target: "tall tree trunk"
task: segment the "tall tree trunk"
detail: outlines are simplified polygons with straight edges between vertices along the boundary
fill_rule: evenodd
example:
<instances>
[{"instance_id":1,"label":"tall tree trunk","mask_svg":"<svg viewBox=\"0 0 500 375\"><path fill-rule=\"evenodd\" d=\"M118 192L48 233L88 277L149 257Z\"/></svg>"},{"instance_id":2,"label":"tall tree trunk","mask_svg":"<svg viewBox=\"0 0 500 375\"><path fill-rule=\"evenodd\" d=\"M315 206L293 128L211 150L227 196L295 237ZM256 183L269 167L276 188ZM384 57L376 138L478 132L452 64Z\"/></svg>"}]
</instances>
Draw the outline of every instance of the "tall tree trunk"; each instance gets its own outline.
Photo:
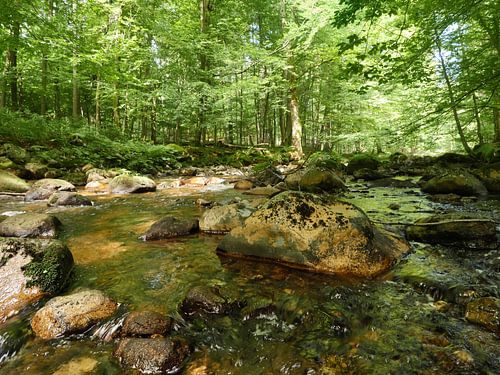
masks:
<instances>
[{"instance_id":1,"label":"tall tree trunk","mask_svg":"<svg viewBox=\"0 0 500 375\"><path fill-rule=\"evenodd\" d=\"M472 93L473 103L474 117L475 117L477 128L477 133L480 146L481 145L485 142L484 141L482 133L482 125L479 111L477 101L477 97L475 92Z\"/></svg>"},{"instance_id":2,"label":"tall tree trunk","mask_svg":"<svg viewBox=\"0 0 500 375\"><path fill-rule=\"evenodd\" d=\"M198 144L202 144L206 125L206 114L208 111L208 99L206 93L202 92L198 110L198 120L195 138L195 142ZM207 35L210 23L209 16L209 0L199 0L200 16L200 33L203 40ZM201 49L199 55L200 68L202 76L202 82L209 84L210 82L208 75L209 73L209 66L208 55L205 50L205 46L201 46ZM205 86L202 90L206 90Z\"/></svg>"},{"instance_id":3,"label":"tall tree trunk","mask_svg":"<svg viewBox=\"0 0 500 375\"><path fill-rule=\"evenodd\" d=\"M43 117L46 114L47 110L47 92L48 70L48 61L45 51L42 56L41 69L42 91L41 96L40 109L40 113Z\"/></svg>"},{"instance_id":4,"label":"tall tree trunk","mask_svg":"<svg viewBox=\"0 0 500 375\"><path fill-rule=\"evenodd\" d=\"M77 65L76 60L73 64L72 77L72 116L75 121L79 119L80 117L80 99L79 82Z\"/></svg>"},{"instance_id":5,"label":"tall tree trunk","mask_svg":"<svg viewBox=\"0 0 500 375\"><path fill-rule=\"evenodd\" d=\"M100 129L102 120L101 117L101 110L100 91L100 87L101 83L100 82L100 78L99 74L97 74L96 79L95 101L95 125L97 129Z\"/></svg>"},{"instance_id":6,"label":"tall tree trunk","mask_svg":"<svg viewBox=\"0 0 500 375\"><path fill-rule=\"evenodd\" d=\"M113 122L116 128L120 130L120 121L119 100L118 81L114 83L113 104Z\"/></svg>"},{"instance_id":7,"label":"tall tree trunk","mask_svg":"<svg viewBox=\"0 0 500 375\"><path fill-rule=\"evenodd\" d=\"M17 46L19 41L20 31L20 24L18 20L14 20L11 32L13 43L10 48L8 53L9 65L10 88L11 96L11 107L13 111L17 111L19 108L18 78L17 61Z\"/></svg>"},{"instance_id":8,"label":"tall tree trunk","mask_svg":"<svg viewBox=\"0 0 500 375\"><path fill-rule=\"evenodd\" d=\"M157 142L157 99L155 95L153 94L152 100L151 121L151 140L155 145Z\"/></svg>"},{"instance_id":9,"label":"tall tree trunk","mask_svg":"<svg viewBox=\"0 0 500 375\"><path fill-rule=\"evenodd\" d=\"M7 91L8 91L6 78L8 73L9 65L9 56L6 52L5 57L4 67L0 81L0 108L5 108L7 105Z\"/></svg>"},{"instance_id":10,"label":"tall tree trunk","mask_svg":"<svg viewBox=\"0 0 500 375\"><path fill-rule=\"evenodd\" d=\"M442 52L440 37L436 29L435 33L436 41L436 45L438 49L438 53L441 67L445 81L448 93L448 95L456 126L463 147L467 154L471 154L472 150L468 144L464 133L458 112L452 84L449 76L444 58Z\"/></svg>"}]
</instances>

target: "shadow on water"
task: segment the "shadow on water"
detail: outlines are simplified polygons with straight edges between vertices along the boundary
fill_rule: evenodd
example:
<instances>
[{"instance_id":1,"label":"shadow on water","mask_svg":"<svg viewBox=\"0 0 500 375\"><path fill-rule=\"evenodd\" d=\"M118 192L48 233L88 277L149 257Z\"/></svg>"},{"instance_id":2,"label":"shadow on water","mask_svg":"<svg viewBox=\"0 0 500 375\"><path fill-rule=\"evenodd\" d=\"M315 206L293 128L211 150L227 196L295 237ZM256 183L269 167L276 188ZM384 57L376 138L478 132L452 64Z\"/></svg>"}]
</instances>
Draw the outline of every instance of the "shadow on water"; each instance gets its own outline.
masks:
<instances>
[{"instance_id":1,"label":"shadow on water","mask_svg":"<svg viewBox=\"0 0 500 375\"><path fill-rule=\"evenodd\" d=\"M496 256L459 256L448 249L420 246L383 279L365 281L341 279L297 271L275 265L219 256L215 250L222 236L195 235L173 240L142 242L137 237L161 216L196 217L203 211L194 204L198 197L223 201L240 195L233 190L221 192L190 193L181 197L161 192L136 196L94 197L96 205L92 207L53 210L64 224L63 238L74 254L76 265L67 293L83 288L98 288L121 303L120 312L109 321L87 333L63 339L44 341L34 338L29 328L30 311L26 311L0 328L0 357L5 356L0 372L7 375L23 373L54 374L69 373L72 364L87 369L89 374L133 374L120 369L112 354L114 342L101 339L118 327L125 311L149 309L174 317L180 322L176 334L185 337L195 349L184 372L192 374L428 374L444 373L465 374L500 373L498 338L493 334L466 322L463 317L464 304L470 291L480 295L498 295L498 266ZM362 207L371 218L380 221L412 221L437 208L419 194L401 189L379 189L370 189L370 198L361 192L349 194L346 199ZM191 287L205 285L214 286L238 304L228 314L200 316L190 320L182 320L177 307ZM44 205L0 202L0 210L47 211ZM395 201L402 207L396 211L386 208ZM449 304L445 309L442 300Z\"/></svg>"}]
</instances>

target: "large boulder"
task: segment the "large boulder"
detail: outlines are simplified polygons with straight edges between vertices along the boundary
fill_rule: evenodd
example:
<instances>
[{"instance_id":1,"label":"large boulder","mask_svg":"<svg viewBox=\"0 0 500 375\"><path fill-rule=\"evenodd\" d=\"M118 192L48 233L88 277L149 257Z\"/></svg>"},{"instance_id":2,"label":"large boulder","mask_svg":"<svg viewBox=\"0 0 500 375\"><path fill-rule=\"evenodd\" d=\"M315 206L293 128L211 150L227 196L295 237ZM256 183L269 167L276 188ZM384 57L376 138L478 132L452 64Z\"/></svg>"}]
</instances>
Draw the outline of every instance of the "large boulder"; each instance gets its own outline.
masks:
<instances>
[{"instance_id":1,"label":"large boulder","mask_svg":"<svg viewBox=\"0 0 500 375\"><path fill-rule=\"evenodd\" d=\"M65 286L73 265L73 256L67 247L59 241L47 240L32 240L12 238L0 238L0 323L4 320L29 304L38 300L47 294L55 294Z\"/></svg>"},{"instance_id":2,"label":"large boulder","mask_svg":"<svg viewBox=\"0 0 500 375\"><path fill-rule=\"evenodd\" d=\"M199 222L199 227L202 232L217 234L226 233L243 223L245 219L249 217L255 209L247 202L244 201L239 203L230 204L223 206L217 206L205 211L202 215Z\"/></svg>"},{"instance_id":3,"label":"large boulder","mask_svg":"<svg viewBox=\"0 0 500 375\"><path fill-rule=\"evenodd\" d=\"M431 194L449 194L451 193L463 196L470 196L483 195L487 194L487 190L483 184L478 179L466 172L451 172L446 174L432 178L423 184L422 191Z\"/></svg>"},{"instance_id":4,"label":"large boulder","mask_svg":"<svg viewBox=\"0 0 500 375\"><path fill-rule=\"evenodd\" d=\"M46 339L51 339L85 331L97 323L112 316L118 307L118 304L98 290L87 290L65 296L56 297L48 301L42 309L38 310L32 319L31 324L33 332L39 337Z\"/></svg>"},{"instance_id":5,"label":"large boulder","mask_svg":"<svg viewBox=\"0 0 500 375\"><path fill-rule=\"evenodd\" d=\"M165 374L178 372L184 361L189 354L189 347L185 341L176 339L162 338L125 338L120 341L114 355L118 358L120 363L123 367L136 369L143 373L150 374L160 373Z\"/></svg>"},{"instance_id":6,"label":"large boulder","mask_svg":"<svg viewBox=\"0 0 500 375\"><path fill-rule=\"evenodd\" d=\"M479 169L474 172L475 174L485 186L490 193L499 194L500 192L500 162L497 163L486 165Z\"/></svg>"},{"instance_id":7,"label":"large boulder","mask_svg":"<svg viewBox=\"0 0 500 375\"><path fill-rule=\"evenodd\" d=\"M417 220L414 224L407 227L407 236L409 240L434 244L440 244L448 246L471 249L494 249L498 246L496 234L496 226L495 222L488 219L479 218L467 215L450 213L448 214L434 215Z\"/></svg>"},{"instance_id":8,"label":"large boulder","mask_svg":"<svg viewBox=\"0 0 500 375\"><path fill-rule=\"evenodd\" d=\"M92 201L88 197L78 194L74 192L68 192L62 191L64 192L57 192L51 195L48 201L48 206L92 206Z\"/></svg>"},{"instance_id":9,"label":"large boulder","mask_svg":"<svg viewBox=\"0 0 500 375\"><path fill-rule=\"evenodd\" d=\"M68 191L72 192L76 190L75 186L69 182L61 179L46 178L35 182L32 186L30 190L26 193L25 200L28 201L44 200L49 198L53 193L61 191Z\"/></svg>"},{"instance_id":10,"label":"large boulder","mask_svg":"<svg viewBox=\"0 0 500 375\"><path fill-rule=\"evenodd\" d=\"M335 173L328 169L315 167L307 170L305 172L301 177L299 181L299 190L312 193L321 193L325 192L329 193L333 193L347 190L347 189L344 183Z\"/></svg>"},{"instance_id":11,"label":"large boulder","mask_svg":"<svg viewBox=\"0 0 500 375\"><path fill-rule=\"evenodd\" d=\"M114 178L110 181L109 185L111 192L117 194L140 193L151 192L156 191L156 185L154 181L146 177L140 176L135 176L121 175Z\"/></svg>"},{"instance_id":12,"label":"large boulder","mask_svg":"<svg viewBox=\"0 0 500 375\"><path fill-rule=\"evenodd\" d=\"M30 162L32 163L27 163L24 167L28 179L43 179L45 175L48 171L48 166L44 164L37 162Z\"/></svg>"},{"instance_id":13,"label":"large boulder","mask_svg":"<svg viewBox=\"0 0 500 375\"><path fill-rule=\"evenodd\" d=\"M34 213L25 213L6 218L5 220L0 223L0 236L9 237L36 238L56 238L58 234L58 230L61 224L57 218L51 215Z\"/></svg>"},{"instance_id":14,"label":"large boulder","mask_svg":"<svg viewBox=\"0 0 500 375\"><path fill-rule=\"evenodd\" d=\"M263 186L274 185L282 181L283 181L283 177L280 171L276 167L270 166L265 168L254 172L251 178L255 186Z\"/></svg>"},{"instance_id":15,"label":"large boulder","mask_svg":"<svg viewBox=\"0 0 500 375\"><path fill-rule=\"evenodd\" d=\"M165 335L171 330L173 323L173 319L152 311L134 311L127 316L123 323L123 326L121 330L121 336L126 337L149 337L155 335Z\"/></svg>"},{"instance_id":16,"label":"large boulder","mask_svg":"<svg viewBox=\"0 0 500 375\"><path fill-rule=\"evenodd\" d=\"M28 184L22 179L10 173L4 171L0 171L0 193L2 192L25 193L30 189L30 185Z\"/></svg>"},{"instance_id":17,"label":"large boulder","mask_svg":"<svg viewBox=\"0 0 500 375\"><path fill-rule=\"evenodd\" d=\"M217 249L229 255L262 258L296 268L331 274L338 274L367 277L376 275L388 270L401 256L410 250L409 245L400 237L373 226L367 216L357 207L348 203L322 198L312 194L296 192L284 192L274 197L247 219L242 226L237 227L224 237Z\"/></svg>"},{"instance_id":18,"label":"large boulder","mask_svg":"<svg viewBox=\"0 0 500 375\"><path fill-rule=\"evenodd\" d=\"M500 299L493 297L482 297L484 298L479 298L467 304L465 316L468 321L482 326L500 335Z\"/></svg>"},{"instance_id":19,"label":"large boulder","mask_svg":"<svg viewBox=\"0 0 500 375\"><path fill-rule=\"evenodd\" d=\"M362 169L374 170L378 169L379 165L380 165L380 161L373 156L366 154L356 154L350 159L347 168L347 172L352 175L356 171Z\"/></svg>"},{"instance_id":20,"label":"large boulder","mask_svg":"<svg viewBox=\"0 0 500 375\"><path fill-rule=\"evenodd\" d=\"M139 238L144 241L157 240L182 236L188 235L197 232L199 228L198 219L179 219L175 217L171 216L167 216L156 222L142 235Z\"/></svg>"}]
</instances>

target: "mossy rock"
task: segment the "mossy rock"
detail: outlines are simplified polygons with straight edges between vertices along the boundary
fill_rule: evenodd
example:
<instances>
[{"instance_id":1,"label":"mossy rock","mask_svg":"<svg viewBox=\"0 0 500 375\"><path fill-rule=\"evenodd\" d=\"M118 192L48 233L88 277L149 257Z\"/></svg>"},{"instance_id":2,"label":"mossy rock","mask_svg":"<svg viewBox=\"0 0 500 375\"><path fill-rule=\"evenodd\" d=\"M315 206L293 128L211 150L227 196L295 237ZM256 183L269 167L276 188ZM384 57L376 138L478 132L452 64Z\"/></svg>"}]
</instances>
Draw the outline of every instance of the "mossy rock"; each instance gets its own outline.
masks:
<instances>
[{"instance_id":1,"label":"mossy rock","mask_svg":"<svg viewBox=\"0 0 500 375\"><path fill-rule=\"evenodd\" d=\"M12 169L16 167L16 165L13 161L8 158L4 156L0 156L0 170L3 170Z\"/></svg>"},{"instance_id":2,"label":"mossy rock","mask_svg":"<svg viewBox=\"0 0 500 375\"><path fill-rule=\"evenodd\" d=\"M342 171L344 167L340 161L339 157L325 152L315 152L309 156L305 165L308 168L316 168L327 169L338 172Z\"/></svg>"},{"instance_id":3,"label":"mossy rock","mask_svg":"<svg viewBox=\"0 0 500 375\"><path fill-rule=\"evenodd\" d=\"M0 238L0 296L0 321L7 316L40 299L46 294L54 294L60 291L66 284L73 266L73 257L70 251L62 242L53 240L39 240L12 238Z\"/></svg>"},{"instance_id":4,"label":"mossy rock","mask_svg":"<svg viewBox=\"0 0 500 375\"><path fill-rule=\"evenodd\" d=\"M483 184L475 177L469 173L465 172L450 172L450 173L440 176L433 177L422 186L422 191L431 194L457 194L463 196L472 196L485 195L487 194L487 190Z\"/></svg>"},{"instance_id":5,"label":"mossy rock","mask_svg":"<svg viewBox=\"0 0 500 375\"><path fill-rule=\"evenodd\" d=\"M315 167L307 170L300 179L299 183L299 187L301 191L313 193L321 193L325 192L330 193L334 193L347 190L347 189L344 183L335 173L328 169L319 168Z\"/></svg>"},{"instance_id":6,"label":"mossy rock","mask_svg":"<svg viewBox=\"0 0 500 375\"><path fill-rule=\"evenodd\" d=\"M500 162L486 165L479 169L473 172L481 181L485 186L490 193L499 194L500 192Z\"/></svg>"},{"instance_id":7,"label":"mossy rock","mask_svg":"<svg viewBox=\"0 0 500 375\"><path fill-rule=\"evenodd\" d=\"M379 166L381 164L379 160L373 156L369 154L356 154L350 159L347 168L347 173L352 174L357 170L366 168L367 169L376 170Z\"/></svg>"},{"instance_id":8,"label":"mossy rock","mask_svg":"<svg viewBox=\"0 0 500 375\"><path fill-rule=\"evenodd\" d=\"M4 145L5 155L8 159L12 160L13 162L17 164L22 165L29 161L30 156L28 152L24 149L21 147L8 143Z\"/></svg>"},{"instance_id":9,"label":"mossy rock","mask_svg":"<svg viewBox=\"0 0 500 375\"><path fill-rule=\"evenodd\" d=\"M45 214L33 213L25 213L14 216L8 217L0 223L0 236L9 237L34 238L57 238L58 233L61 222L54 216Z\"/></svg>"},{"instance_id":10,"label":"mossy rock","mask_svg":"<svg viewBox=\"0 0 500 375\"><path fill-rule=\"evenodd\" d=\"M0 192L4 192L23 193L27 192L30 188L30 186L27 182L20 178L10 173L4 171L0 171Z\"/></svg>"}]
</instances>

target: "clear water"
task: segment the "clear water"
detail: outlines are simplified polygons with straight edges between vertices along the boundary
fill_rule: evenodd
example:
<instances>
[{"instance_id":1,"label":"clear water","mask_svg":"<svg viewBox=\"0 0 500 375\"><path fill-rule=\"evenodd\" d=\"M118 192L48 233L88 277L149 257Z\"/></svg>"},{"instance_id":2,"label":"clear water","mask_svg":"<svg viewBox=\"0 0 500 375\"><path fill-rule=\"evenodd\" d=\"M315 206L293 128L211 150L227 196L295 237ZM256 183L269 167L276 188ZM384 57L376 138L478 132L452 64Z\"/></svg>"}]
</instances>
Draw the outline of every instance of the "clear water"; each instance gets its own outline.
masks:
<instances>
[{"instance_id":1,"label":"clear water","mask_svg":"<svg viewBox=\"0 0 500 375\"><path fill-rule=\"evenodd\" d=\"M222 201L241 195L233 190L200 192L195 190L179 189L133 196L92 196L96 203L92 208L50 209L64 224L63 238L74 254L76 265L67 293L83 288L98 288L121 303L118 315L130 310L145 309L154 310L181 320L177 307L192 286L212 285L246 303L244 308L224 316L210 316L179 324L176 334L188 339L195 349L184 369L185 374L490 374L500 373L500 347L494 334L465 321L463 310L468 299L478 295L498 295L500 262L497 253L464 253L444 248L416 245L415 251L384 277L371 281L349 280L301 272L268 264L220 257L214 252L222 236L194 235L177 239L144 243L136 238L152 223L163 216L196 217L202 212L194 203L200 197ZM0 326L0 374L52 374L71 361L90 358L95 364L92 374L131 374L135 372L121 369L112 355L114 344L95 337L91 332L61 340L44 341L34 337L29 330L29 319L36 306ZM446 210L452 207L431 203L415 189L370 189L367 193L362 185L353 185L346 199L363 208L373 220L390 224L396 231L400 222L410 222L435 210ZM0 202L0 211L48 211L45 205L9 200ZM500 201L492 199L470 204L460 208L498 217ZM397 203L402 207L396 211L388 208L389 203Z\"/></svg>"}]
</instances>

